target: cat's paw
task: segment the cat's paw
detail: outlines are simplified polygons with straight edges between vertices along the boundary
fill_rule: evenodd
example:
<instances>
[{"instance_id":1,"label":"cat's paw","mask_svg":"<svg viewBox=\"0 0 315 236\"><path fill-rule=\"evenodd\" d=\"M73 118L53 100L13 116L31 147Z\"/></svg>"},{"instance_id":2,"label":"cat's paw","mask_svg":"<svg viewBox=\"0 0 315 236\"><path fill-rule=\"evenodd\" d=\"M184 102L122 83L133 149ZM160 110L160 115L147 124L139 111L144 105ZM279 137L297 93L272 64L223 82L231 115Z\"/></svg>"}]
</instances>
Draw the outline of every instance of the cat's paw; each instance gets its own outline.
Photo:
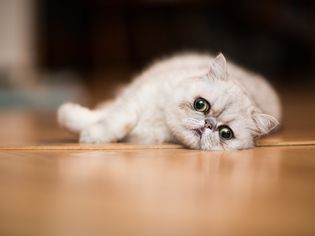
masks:
<instances>
[{"instance_id":1,"label":"cat's paw","mask_svg":"<svg viewBox=\"0 0 315 236\"><path fill-rule=\"evenodd\" d=\"M103 124L95 124L83 130L80 134L80 140L79 138L80 143L97 144L109 143L112 142L112 141L108 135L105 128Z\"/></svg>"}]
</instances>

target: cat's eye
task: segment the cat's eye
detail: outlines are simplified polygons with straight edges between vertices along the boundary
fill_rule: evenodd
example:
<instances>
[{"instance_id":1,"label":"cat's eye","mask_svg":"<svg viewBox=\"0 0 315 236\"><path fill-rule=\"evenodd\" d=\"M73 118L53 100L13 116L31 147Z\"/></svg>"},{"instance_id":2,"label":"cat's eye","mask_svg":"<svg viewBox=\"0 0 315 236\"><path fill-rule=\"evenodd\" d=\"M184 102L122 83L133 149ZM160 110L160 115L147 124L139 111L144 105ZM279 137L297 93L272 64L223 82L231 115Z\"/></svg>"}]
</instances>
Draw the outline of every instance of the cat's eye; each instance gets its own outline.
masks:
<instances>
[{"instance_id":1,"label":"cat's eye","mask_svg":"<svg viewBox=\"0 0 315 236\"><path fill-rule=\"evenodd\" d=\"M210 109L210 105L205 99L201 98L197 98L194 102L194 109L199 112L207 113Z\"/></svg>"},{"instance_id":2,"label":"cat's eye","mask_svg":"<svg viewBox=\"0 0 315 236\"><path fill-rule=\"evenodd\" d=\"M229 140L233 138L234 138L234 136L233 132L228 126L224 125L218 127L220 139L221 138L225 140Z\"/></svg>"}]
</instances>

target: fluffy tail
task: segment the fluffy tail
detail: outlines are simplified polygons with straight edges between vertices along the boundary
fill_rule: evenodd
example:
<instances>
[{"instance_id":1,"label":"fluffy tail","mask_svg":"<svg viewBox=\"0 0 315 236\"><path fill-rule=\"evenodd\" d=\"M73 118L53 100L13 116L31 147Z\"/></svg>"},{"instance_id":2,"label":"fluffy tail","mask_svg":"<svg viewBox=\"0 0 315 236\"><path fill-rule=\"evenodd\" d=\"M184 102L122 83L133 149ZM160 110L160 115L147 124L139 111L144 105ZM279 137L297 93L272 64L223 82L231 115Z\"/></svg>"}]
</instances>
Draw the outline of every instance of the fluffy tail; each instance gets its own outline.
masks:
<instances>
[{"instance_id":1,"label":"fluffy tail","mask_svg":"<svg viewBox=\"0 0 315 236\"><path fill-rule=\"evenodd\" d=\"M69 103L64 103L58 110L57 115L58 123L63 127L72 132L77 133L78 133L87 127L101 120L102 114L101 112L97 110L93 111L87 108L81 106L77 104Z\"/></svg>"}]
</instances>

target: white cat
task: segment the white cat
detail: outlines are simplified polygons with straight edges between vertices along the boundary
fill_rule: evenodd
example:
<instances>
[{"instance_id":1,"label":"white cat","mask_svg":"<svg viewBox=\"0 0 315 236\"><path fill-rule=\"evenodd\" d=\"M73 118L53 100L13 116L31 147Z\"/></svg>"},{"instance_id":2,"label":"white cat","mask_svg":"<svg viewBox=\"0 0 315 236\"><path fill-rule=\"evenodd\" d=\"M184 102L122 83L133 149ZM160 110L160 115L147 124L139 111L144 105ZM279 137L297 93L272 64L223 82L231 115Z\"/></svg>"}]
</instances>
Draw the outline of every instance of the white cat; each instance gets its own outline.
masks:
<instances>
[{"instance_id":1,"label":"white cat","mask_svg":"<svg viewBox=\"0 0 315 236\"><path fill-rule=\"evenodd\" d=\"M249 72L232 64L227 64L224 56L220 54L214 58L209 55L195 54L187 54L176 56L156 62L141 74L118 96L105 106L92 110L71 103L67 103L61 106L58 112L58 120L61 125L71 131L80 134L80 143L107 143L121 141L149 144L158 144L167 142L183 144L189 148L207 150L223 150L244 149L254 147L256 138L265 135L278 126L281 115L281 109L278 96L269 84L260 76Z\"/></svg>"}]
</instances>

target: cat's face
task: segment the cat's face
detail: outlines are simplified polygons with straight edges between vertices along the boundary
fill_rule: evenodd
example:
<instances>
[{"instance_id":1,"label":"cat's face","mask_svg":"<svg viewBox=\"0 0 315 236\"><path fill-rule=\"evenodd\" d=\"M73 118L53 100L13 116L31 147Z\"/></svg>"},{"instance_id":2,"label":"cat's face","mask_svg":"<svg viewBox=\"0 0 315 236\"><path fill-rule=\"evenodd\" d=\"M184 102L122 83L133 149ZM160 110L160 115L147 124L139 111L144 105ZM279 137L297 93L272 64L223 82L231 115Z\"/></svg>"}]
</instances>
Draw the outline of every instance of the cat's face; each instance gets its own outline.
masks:
<instances>
[{"instance_id":1,"label":"cat's face","mask_svg":"<svg viewBox=\"0 0 315 236\"><path fill-rule=\"evenodd\" d=\"M191 148L206 150L228 150L252 148L255 144L255 138L269 132L278 125L277 120L271 116L260 113L251 101L248 96L235 81L229 80L226 71L226 64L225 59L221 53L214 61L211 66L209 74L199 77L186 79L173 94L174 100L166 108L167 122L175 137L181 142Z\"/></svg>"}]
</instances>

